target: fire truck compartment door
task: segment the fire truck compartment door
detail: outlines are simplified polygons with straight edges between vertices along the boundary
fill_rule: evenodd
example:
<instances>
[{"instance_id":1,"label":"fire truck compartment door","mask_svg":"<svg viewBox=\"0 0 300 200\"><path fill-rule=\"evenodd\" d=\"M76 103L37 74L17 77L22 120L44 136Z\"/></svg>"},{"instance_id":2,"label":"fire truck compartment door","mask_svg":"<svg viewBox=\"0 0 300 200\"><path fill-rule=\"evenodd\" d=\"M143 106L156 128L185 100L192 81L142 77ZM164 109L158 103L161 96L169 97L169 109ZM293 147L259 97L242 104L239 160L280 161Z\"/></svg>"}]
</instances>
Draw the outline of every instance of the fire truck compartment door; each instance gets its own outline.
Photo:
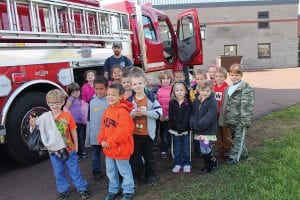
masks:
<instances>
[{"instance_id":1,"label":"fire truck compartment door","mask_svg":"<svg viewBox=\"0 0 300 200\"><path fill-rule=\"evenodd\" d=\"M192 9L178 15L177 31L178 49L178 54L179 58L184 64L191 65L196 65L203 64L203 58L202 45L200 27L197 10L196 9Z\"/></svg>"}]
</instances>

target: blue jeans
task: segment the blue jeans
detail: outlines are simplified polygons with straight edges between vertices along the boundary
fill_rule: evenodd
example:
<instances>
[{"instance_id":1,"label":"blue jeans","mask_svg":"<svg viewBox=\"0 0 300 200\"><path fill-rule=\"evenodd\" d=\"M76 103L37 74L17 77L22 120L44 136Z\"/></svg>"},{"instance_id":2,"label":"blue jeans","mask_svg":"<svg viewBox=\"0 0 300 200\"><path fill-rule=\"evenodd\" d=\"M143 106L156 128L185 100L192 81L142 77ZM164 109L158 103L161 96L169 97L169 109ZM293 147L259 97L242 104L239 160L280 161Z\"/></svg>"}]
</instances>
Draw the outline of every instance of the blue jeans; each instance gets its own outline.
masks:
<instances>
[{"instance_id":1,"label":"blue jeans","mask_svg":"<svg viewBox=\"0 0 300 200\"><path fill-rule=\"evenodd\" d=\"M191 135L190 133L186 135L176 136L173 135L173 151L175 160L175 164L178 165L182 166L187 165L191 165L191 158L190 154L191 150Z\"/></svg>"},{"instance_id":2,"label":"blue jeans","mask_svg":"<svg viewBox=\"0 0 300 200\"><path fill-rule=\"evenodd\" d=\"M134 193L134 183L131 166L129 163L129 160L119 160L106 157L106 174L109 180L109 192L114 193L118 193L120 187L119 172L123 179L122 185L123 191L123 193Z\"/></svg>"},{"instance_id":3,"label":"blue jeans","mask_svg":"<svg viewBox=\"0 0 300 200\"><path fill-rule=\"evenodd\" d=\"M92 145L92 165L93 173L96 173L101 171L101 153L102 147L99 145Z\"/></svg>"},{"instance_id":4,"label":"blue jeans","mask_svg":"<svg viewBox=\"0 0 300 200\"><path fill-rule=\"evenodd\" d=\"M65 192L69 190L70 185L67 179L66 172L68 172L68 174L77 190L79 192L87 190L87 181L83 179L82 175L81 174L78 162L78 158L77 153L74 151L69 154L69 159L65 162L61 161L56 155L52 154L52 156L50 153L50 159L53 169L56 182L57 191L60 193Z\"/></svg>"}]
</instances>

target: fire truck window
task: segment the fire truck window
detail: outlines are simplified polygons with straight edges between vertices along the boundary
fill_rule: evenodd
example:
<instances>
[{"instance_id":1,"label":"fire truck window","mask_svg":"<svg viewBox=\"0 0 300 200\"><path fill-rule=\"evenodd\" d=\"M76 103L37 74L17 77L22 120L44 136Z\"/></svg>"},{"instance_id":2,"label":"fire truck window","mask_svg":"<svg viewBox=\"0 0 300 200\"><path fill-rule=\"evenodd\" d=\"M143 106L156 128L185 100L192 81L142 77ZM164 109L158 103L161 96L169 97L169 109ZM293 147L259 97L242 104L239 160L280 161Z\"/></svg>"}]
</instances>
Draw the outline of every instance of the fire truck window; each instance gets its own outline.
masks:
<instances>
[{"instance_id":1,"label":"fire truck window","mask_svg":"<svg viewBox=\"0 0 300 200\"><path fill-rule=\"evenodd\" d=\"M169 63L171 63L175 60L173 58L175 53L174 52L173 47L173 43L171 31L169 26L166 20L164 19L160 19L158 20L159 24L160 35L162 39L163 47L164 53L163 51L164 57Z\"/></svg>"},{"instance_id":2,"label":"fire truck window","mask_svg":"<svg viewBox=\"0 0 300 200\"><path fill-rule=\"evenodd\" d=\"M193 17L189 16L185 16L187 17L182 18L180 22L179 35L179 39L181 40L185 40L187 38L193 37L195 33L194 34L194 30Z\"/></svg>"},{"instance_id":3,"label":"fire truck window","mask_svg":"<svg viewBox=\"0 0 300 200\"><path fill-rule=\"evenodd\" d=\"M144 33L145 38L155 41L157 40L156 34L152 23L149 17L145 16L142 16L143 23L143 27Z\"/></svg>"}]
</instances>

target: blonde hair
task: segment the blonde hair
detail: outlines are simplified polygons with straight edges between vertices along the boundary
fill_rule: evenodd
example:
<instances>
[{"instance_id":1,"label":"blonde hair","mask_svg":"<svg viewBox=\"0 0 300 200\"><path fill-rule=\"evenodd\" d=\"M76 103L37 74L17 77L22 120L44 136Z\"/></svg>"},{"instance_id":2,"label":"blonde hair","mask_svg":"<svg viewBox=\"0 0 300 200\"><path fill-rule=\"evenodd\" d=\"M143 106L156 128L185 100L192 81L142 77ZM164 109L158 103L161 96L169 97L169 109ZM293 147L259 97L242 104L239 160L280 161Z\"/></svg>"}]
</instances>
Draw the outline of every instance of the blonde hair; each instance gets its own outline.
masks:
<instances>
[{"instance_id":1,"label":"blonde hair","mask_svg":"<svg viewBox=\"0 0 300 200\"><path fill-rule=\"evenodd\" d=\"M199 86L199 89L202 90L206 88L208 88L213 91L213 85L212 81L208 80L203 81Z\"/></svg>"},{"instance_id":2,"label":"blonde hair","mask_svg":"<svg viewBox=\"0 0 300 200\"><path fill-rule=\"evenodd\" d=\"M167 70L160 72L159 77L161 83L163 78L164 79L166 77L172 81L169 82L173 83L174 79L174 77L172 73L168 70Z\"/></svg>"},{"instance_id":3,"label":"blonde hair","mask_svg":"<svg viewBox=\"0 0 300 200\"><path fill-rule=\"evenodd\" d=\"M227 70L225 68L221 67L217 69L216 73L219 73L223 74L226 79L227 77Z\"/></svg>"},{"instance_id":4,"label":"blonde hair","mask_svg":"<svg viewBox=\"0 0 300 200\"><path fill-rule=\"evenodd\" d=\"M194 71L193 77L195 78L196 75L203 75L205 79L207 79L207 75L205 71L198 69Z\"/></svg>"},{"instance_id":5,"label":"blonde hair","mask_svg":"<svg viewBox=\"0 0 300 200\"><path fill-rule=\"evenodd\" d=\"M184 71L180 70L179 70L174 72L174 76L176 76L176 74L182 74L186 79Z\"/></svg>"},{"instance_id":6,"label":"blonde hair","mask_svg":"<svg viewBox=\"0 0 300 200\"><path fill-rule=\"evenodd\" d=\"M230 69L229 70L229 74L233 73L236 74L240 74L242 77L243 73L243 72L241 68L240 64L234 63L236 64L231 65Z\"/></svg>"},{"instance_id":7,"label":"blonde hair","mask_svg":"<svg viewBox=\"0 0 300 200\"><path fill-rule=\"evenodd\" d=\"M48 102L52 101L59 102L64 102L67 96L62 90L58 89L52 89L54 90L50 90L46 95L46 101Z\"/></svg>"},{"instance_id":8,"label":"blonde hair","mask_svg":"<svg viewBox=\"0 0 300 200\"><path fill-rule=\"evenodd\" d=\"M145 71L142 69L138 67L132 67L129 71L129 77L132 78L142 78L146 81L147 81L147 77Z\"/></svg>"}]
</instances>

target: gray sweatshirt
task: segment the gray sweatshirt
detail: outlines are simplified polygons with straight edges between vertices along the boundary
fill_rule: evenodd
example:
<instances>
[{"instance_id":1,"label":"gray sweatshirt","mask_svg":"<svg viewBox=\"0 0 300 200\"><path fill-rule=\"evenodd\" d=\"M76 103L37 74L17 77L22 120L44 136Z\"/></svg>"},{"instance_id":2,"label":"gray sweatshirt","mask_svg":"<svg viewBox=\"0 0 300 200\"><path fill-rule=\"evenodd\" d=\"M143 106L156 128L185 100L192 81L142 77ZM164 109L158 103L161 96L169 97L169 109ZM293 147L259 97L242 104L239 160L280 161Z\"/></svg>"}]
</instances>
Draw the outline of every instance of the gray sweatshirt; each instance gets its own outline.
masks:
<instances>
[{"instance_id":1,"label":"gray sweatshirt","mask_svg":"<svg viewBox=\"0 0 300 200\"><path fill-rule=\"evenodd\" d=\"M108 106L107 98L106 97L100 98L95 95L94 95L92 99L90 100L89 107L88 125L87 128L87 141L86 141L88 145L99 145L97 140L99 132L100 132L102 119L104 112Z\"/></svg>"}]
</instances>

